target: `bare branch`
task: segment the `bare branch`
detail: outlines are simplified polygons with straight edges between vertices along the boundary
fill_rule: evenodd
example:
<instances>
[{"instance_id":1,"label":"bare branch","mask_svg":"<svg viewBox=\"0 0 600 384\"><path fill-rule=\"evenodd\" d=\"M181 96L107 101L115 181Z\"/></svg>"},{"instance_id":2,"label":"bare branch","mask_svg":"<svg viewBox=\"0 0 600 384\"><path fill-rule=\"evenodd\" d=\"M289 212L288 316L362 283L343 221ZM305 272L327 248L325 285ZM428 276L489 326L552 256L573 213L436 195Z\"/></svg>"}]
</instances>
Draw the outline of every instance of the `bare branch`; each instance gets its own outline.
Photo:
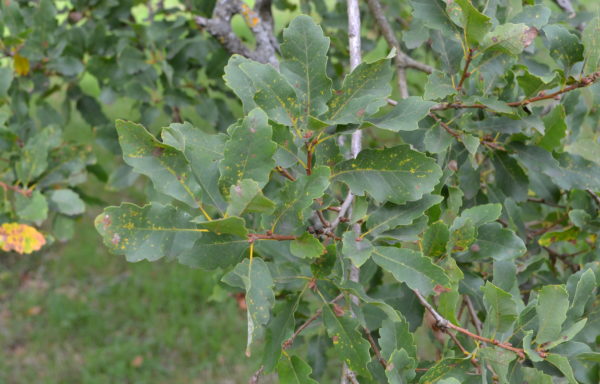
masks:
<instances>
[{"instance_id":1,"label":"bare branch","mask_svg":"<svg viewBox=\"0 0 600 384\"><path fill-rule=\"evenodd\" d=\"M275 54L277 47L276 40L273 34L273 21L270 12L270 1L257 1L257 11L252 10L244 3L240 0L218 0L213 11L213 16L209 19L199 16L196 17L195 21L198 26L205 29L219 41L229 52L241 55L259 62L271 64L277 68L278 66L278 60ZM256 49L253 51L248 48L233 31L231 24L231 19L236 14L241 14L254 35L256 40ZM267 20L262 19L266 16Z\"/></svg>"},{"instance_id":2,"label":"bare branch","mask_svg":"<svg viewBox=\"0 0 600 384\"><path fill-rule=\"evenodd\" d=\"M401 46L395 35L393 30L386 17L379 0L367 0L368 6L376 21L382 34L389 46L395 48L397 52L396 61L396 66L403 68L411 68L419 70L429 74L433 71L432 67L411 58L402 51Z\"/></svg>"}]
</instances>

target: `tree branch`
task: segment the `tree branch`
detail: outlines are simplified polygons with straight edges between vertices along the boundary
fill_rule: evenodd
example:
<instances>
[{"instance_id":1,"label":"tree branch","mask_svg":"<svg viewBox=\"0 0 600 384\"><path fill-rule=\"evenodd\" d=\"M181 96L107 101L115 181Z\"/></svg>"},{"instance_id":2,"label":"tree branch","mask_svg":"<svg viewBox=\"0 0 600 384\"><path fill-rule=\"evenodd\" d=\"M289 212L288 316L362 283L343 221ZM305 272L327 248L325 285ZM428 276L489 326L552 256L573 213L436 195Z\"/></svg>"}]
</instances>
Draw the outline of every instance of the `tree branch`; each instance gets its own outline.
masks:
<instances>
[{"instance_id":1,"label":"tree branch","mask_svg":"<svg viewBox=\"0 0 600 384\"><path fill-rule=\"evenodd\" d=\"M6 193L6 191L11 190L26 197L31 197L31 195L33 191L29 189L24 189L17 186L11 185L0 181L0 188L4 189Z\"/></svg>"},{"instance_id":2,"label":"tree branch","mask_svg":"<svg viewBox=\"0 0 600 384\"><path fill-rule=\"evenodd\" d=\"M457 92L458 91L462 90L462 87L464 82L470 75L469 71L468 70L473 57L473 49L469 47L465 61L465 63L460 80L456 88Z\"/></svg>"},{"instance_id":3,"label":"tree branch","mask_svg":"<svg viewBox=\"0 0 600 384\"><path fill-rule=\"evenodd\" d=\"M253 374L248 382L248 384L258 384L259 382L260 375L261 375L264 369L264 366L260 365L262 366Z\"/></svg>"},{"instance_id":4,"label":"tree branch","mask_svg":"<svg viewBox=\"0 0 600 384\"><path fill-rule=\"evenodd\" d=\"M296 178L284 168L280 166L276 166L275 169L278 172L283 176L292 181L296 181Z\"/></svg>"},{"instance_id":5,"label":"tree branch","mask_svg":"<svg viewBox=\"0 0 600 384\"><path fill-rule=\"evenodd\" d=\"M290 235L284 235L267 232L266 234L249 233L247 236L249 242L253 242L257 240L266 240L285 241L296 240L298 236Z\"/></svg>"},{"instance_id":6,"label":"tree branch","mask_svg":"<svg viewBox=\"0 0 600 384\"><path fill-rule=\"evenodd\" d=\"M382 35L390 47L396 49L395 61L397 73L397 79L401 97L405 98L409 97L405 69L410 68L420 70L426 73L431 73L433 68L423 63L417 61L411 58L403 52L400 44L396 37L394 32L386 17L379 0L367 0L367 3L372 14L377 24Z\"/></svg>"},{"instance_id":7,"label":"tree branch","mask_svg":"<svg viewBox=\"0 0 600 384\"><path fill-rule=\"evenodd\" d=\"M282 347L284 349L289 349L293 344L297 336L313 322L322 314L322 308L319 308L316 312L301 325L298 328L292 335L292 336L283 342ZM340 300L345 295L340 294L328 303L332 304Z\"/></svg>"},{"instance_id":8,"label":"tree branch","mask_svg":"<svg viewBox=\"0 0 600 384\"><path fill-rule=\"evenodd\" d=\"M238 54L262 63L268 63L278 68L278 61L275 54L278 47L273 32L273 22L271 12L271 0L261 0L256 2L256 10L252 10L244 3L240 0L218 0L213 11L212 17L209 19L199 16L195 17L195 21L198 26L206 30L213 36L231 53ZM253 51L248 48L234 32L231 26L231 18L238 13L242 16L254 35L256 40L256 49Z\"/></svg>"},{"instance_id":9,"label":"tree branch","mask_svg":"<svg viewBox=\"0 0 600 384\"><path fill-rule=\"evenodd\" d=\"M422 305L426 308L436 321L436 326L442 329L452 329L461 333L471 338L487 343L492 344L496 346L513 352L523 359L525 358L525 353L523 349L514 347L508 343L504 343L497 340L487 338L471 332L466 329L453 324L448 320L441 316L418 290L413 291ZM539 355L544 358L543 353Z\"/></svg>"},{"instance_id":10,"label":"tree branch","mask_svg":"<svg viewBox=\"0 0 600 384\"><path fill-rule=\"evenodd\" d=\"M507 106L512 107L520 107L539 101L558 98L560 95L577 89L586 87L591 85L600 78L600 70L589 75L583 77L578 81L571 85L554 92L547 94L543 91L539 92L537 96L518 101L510 102L506 103ZM436 111L452 109L487 109L488 107L483 104L464 104L460 102L453 103L444 103L434 106L429 110Z\"/></svg>"}]
</instances>

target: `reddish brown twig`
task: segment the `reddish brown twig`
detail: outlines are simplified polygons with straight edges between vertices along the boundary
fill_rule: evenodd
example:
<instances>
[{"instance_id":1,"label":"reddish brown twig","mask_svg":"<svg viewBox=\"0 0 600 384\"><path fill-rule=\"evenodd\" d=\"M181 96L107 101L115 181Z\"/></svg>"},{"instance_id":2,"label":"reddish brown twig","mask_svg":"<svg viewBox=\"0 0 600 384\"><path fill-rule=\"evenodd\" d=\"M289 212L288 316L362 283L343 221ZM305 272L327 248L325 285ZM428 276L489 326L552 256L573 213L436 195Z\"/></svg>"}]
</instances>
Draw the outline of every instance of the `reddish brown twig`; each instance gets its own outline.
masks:
<instances>
[{"instance_id":1,"label":"reddish brown twig","mask_svg":"<svg viewBox=\"0 0 600 384\"><path fill-rule=\"evenodd\" d=\"M587 190L586 188L586 192L593 198L595 202L598 206L600 209L600 196L598 196L595 192L588 188Z\"/></svg>"},{"instance_id":2,"label":"reddish brown twig","mask_svg":"<svg viewBox=\"0 0 600 384\"><path fill-rule=\"evenodd\" d=\"M369 329L365 327L363 327L363 331L365 332L367 339L369 342L374 352L376 357L383 368L387 370L388 368L388 364L386 360L382 357L380 350L372 336Z\"/></svg>"},{"instance_id":3,"label":"reddish brown twig","mask_svg":"<svg viewBox=\"0 0 600 384\"><path fill-rule=\"evenodd\" d=\"M453 129L447 124L441 120L438 116L433 113L429 113L430 118L431 117L444 128L447 132L458 140L460 141L461 137L459 133Z\"/></svg>"},{"instance_id":4,"label":"reddish brown twig","mask_svg":"<svg viewBox=\"0 0 600 384\"><path fill-rule=\"evenodd\" d=\"M284 168L280 166L276 166L275 169L278 172L283 176L292 181L296 181L296 178L292 175Z\"/></svg>"},{"instance_id":5,"label":"reddish brown twig","mask_svg":"<svg viewBox=\"0 0 600 384\"><path fill-rule=\"evenodd\" d=\"M0 181L0 188L4 189L6 193L7 190L11 190L22 195L26 197L31 197L31 195L33 191L30 189L24 189L17 186L11 185Z\"/></svg>"},{"instance_id":6,"label":"reddish brown twig","mask_svg":"<svg viewBox=\"0 0 600 384\"><path fill-rule=\"evenodd\" d=\"M319 308L315 313L302 324L298 328L292 335L292 336L283 342L282 347L283 349L287 349L291 347L293 343L297 336L313 322L322 314L322 308ZM345 296L342 293L328 303L333 304Z\"/></svg>"},{"instance_id":7,"label":"reddish brown twig","mask_svg":"<svg viewBox=\"0 0 600 384\"><path fill-rule=\"evenodd\" d=\"M330 224L325 218L321 210L315 210L316 214L322 224L325 228L330 226Z\"/></svg>"},{"instance_id":8,"label":"reddish brown twig","mask_svg":"<svg viewBox=\"0 0 600 384\"><path fill-rule=\"evenodd\" d=\"M465 64L462 73L462 75L456 88L457 91L461 91L462 88L465 80L470 76L470 72L468 70L470 65L473 58L473 49L469 48L467 54L465 61Z\"/></svg>"},{"instance_id":9,"label":"reddish brown twig","mask_svg":"<svg viewBox=\"0 0 600 384\"><path fill-rule=\"evenodd\" d=\"M267 232L266 234L261 234L251 233L247 235L248 240L249 242L253 242L257 240L265 240L286 241L293 240L297 239L297 236L291 235L284 235Z\"/></svg>"},{"instance_id":10,"label":"reddish brown twig","mask_svg":"<svg viewBox=\"0 0 600 384\"><path fill-rule=\"evenodd\" d=\"M543 91L539 92L536 96L519 101L509 102L505 104L510 107L518 107L530 104L539 101L551 99L554 99L563 94L580 88L586 87L592 84L600 78L600 70L589 75L585 76L578 81L571 85L554 92L548 94ZM436 111L452 109L488 109L486 105L477 103L475 104L464 104L461 102L455 102L451 103L444 103L434 106L429 110Z\"/></svg>"},{"instance_id":11,"label":"reddish brown twig","mask_svg":"<svg viewBox=\"0 0 600 384\"><path fill-rule=\"evenodd\" d=\"M525 358L525 351L521 348L514 347L508 343L501 342L493 339L487 338L471 332L468 330L459 326L455 325L440 315L418 290L414 290L414 292L420 302L430 313L436 321L436 326L442 329L452 329L465 335L473 339L488 343L513 352L523 359Z\"/></svg>"}]
</instances>

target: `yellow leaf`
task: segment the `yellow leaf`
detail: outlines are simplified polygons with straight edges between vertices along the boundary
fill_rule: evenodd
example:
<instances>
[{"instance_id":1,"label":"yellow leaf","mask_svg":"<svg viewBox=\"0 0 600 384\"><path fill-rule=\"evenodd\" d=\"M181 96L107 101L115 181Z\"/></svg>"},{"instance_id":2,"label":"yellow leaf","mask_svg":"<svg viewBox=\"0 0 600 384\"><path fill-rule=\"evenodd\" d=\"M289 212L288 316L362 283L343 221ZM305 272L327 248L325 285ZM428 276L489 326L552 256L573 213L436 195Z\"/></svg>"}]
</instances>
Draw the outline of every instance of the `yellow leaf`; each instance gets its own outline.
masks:
<instances>
[{"instance_id":1,"label":"yellow leaf","mask_svg":"<svg viewBox=\"0 0 600 384\"><path fill-rule=\"evenodd\" d=\"M14 62L14 70L17 74L21 76L25 76L29 73L30 69L30 64L27 58L26 58L22 56L17 53L15 53L13 58Z\"/></svg>"},{"instance_id":2,"label":"yellow leaf","mask_svg":"<svg viewBox=\"0 0 600 384\"><path fill-rule=\"evenodd\" d=\"M4 251L14 251L20 254L29 254L40 249L46 242L44 236L33 227L28 225L16 223L5 223L0 226L0 248Z\"/></svg>"}]
</instances>

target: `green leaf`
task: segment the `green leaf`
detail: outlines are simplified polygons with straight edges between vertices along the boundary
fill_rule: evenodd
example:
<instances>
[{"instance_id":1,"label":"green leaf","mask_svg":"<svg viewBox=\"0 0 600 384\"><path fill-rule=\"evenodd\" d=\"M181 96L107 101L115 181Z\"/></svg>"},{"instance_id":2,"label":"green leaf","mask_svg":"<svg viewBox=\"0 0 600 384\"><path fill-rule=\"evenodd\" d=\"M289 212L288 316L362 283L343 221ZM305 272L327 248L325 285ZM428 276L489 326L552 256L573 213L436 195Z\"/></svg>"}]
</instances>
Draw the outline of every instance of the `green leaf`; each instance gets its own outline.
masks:
<instances>
[{"instance_id":1,"label":"green leaf","mask_svg":"<svg viewBox=\"0 0 600 384\"><path fill-rule=\"evenodd\" d=\"M275 203L264 196L260 187L256 181L249 179L239 180L236 185L231 185L229 196L230 201L226 213L229 216L240 216L246 213L255 212L260 212L271 213L275 208Z\"/></svg>"},{"instance_id":2,"label":"green leaf","mask_svg":"<svg viewBox=\"0 0 600 384\"><path fill-rule=\"evenodd\" d=\"M422 384L439 384L443 383L448 384L454 384L455 380L448 376L460 377L465 380L458 381L461 382L465 382L467 377L466 374L469 370L471 366L470 359L468 358L444 358L428 369L426 373L420 378L419 383ZM447 378L442 381L446 376Z\"/></svg>"},{"instance_id":3,"label":"green leaf","mask_svg":"<svg viewBox=\"0 0 600 384\"><path fill-rule=\"evenodd\" d=\"M587 323L587 317L578 321L563 331L561 333L560 337L556 340L548 343L544 345L545 349L548 350L552 349L561 344L569 341L573 339L584 328Z\"/></svg>"},{"instance_id":4,"label":"green leaf","mask_svg":"<svg viewBox=\"0 0 600 384\"><path fill-rule=\"evenodd\" d=\"M351 370L360 375L370 378L371 376L367 368L367 365L371 359L369 351L370 345L361 335L357 330L358 324L357 320L348 316L343 316L337 317L328 303L323 306L323 317L327 332L332 341L337 354L348 366Z\"/></svg>"},{"instance_id":5,"label":"green leaf","mask_svg":"<svg viewBox=\"0 0 600 384\"><path fill-rule=\"evenodd\" d=\"M583 315L587 303L594 297L595 297L594 292L596 288L596 278L592 269L588 269L582 273L578 282L577 283L575 291L571 301L571 305L568 312L569 319L574 320L579 319Z\"/></svg>"},{"instance_id":6,"label":"green leaf","mask_svg":"<svg viewBox=\"0 0 600 384\"><path fill-rule=\"evenodd\" d=\"M438 71L434 71L428 76L428 80L425 86L424 96L423 96L425 100L437 100L442 99L450 95L456 94L456 90L450 78L443 72Z\"/></svg>"},{"instance_id":7,"label":"green leaf","mask_svg":"<svg viewBox=\"0 0 600 384\"><path fill-rule=\"evenodd\" d=\"M266 227L270 227L273 233L297 234L305 231L304 222L305 211L311 206L314 199L321 197L329 185L330 170L326 167L314 167L311 175L300 175L294 183L290 181L281 189L278 199L279 200L275 210L271 215L264 215L263 222Z\"/></svg>"},{"instance_id":8,"label":"green leaf","mask_svg":"<svg viewBox=\"0 0 600 384\"><path fill-rule=\"evenodd\" d=\"M271 372L277 364L281 356L283 343L294 333L294 316L300 300L300 295L295 299L289 299L276 305L276 310L269 323L266 328L265 345L265 351L263 355L262 363L266 372Z\"/></svg>"},{"instance_id":9,"label":"green leaf","mask_svg":"<svg viewBox=\"0 0 600 384\"><path fill-rule=\"evenodd\" d=\"M249 244L247 239L238 236L226 234L220 235L210 232L204 234L194 242L192 247L186 245L187 249L178 256L179 262L190 267L211 270L218 268L225 268L233 266L245 257Z\"/></svg>"},{"instance_id":10,"label":"green leaf","mask_svg":"<svg viewBox=\"0 0 600 384\"><path fill-rule=\"evenodd\" d=\"M237 236L244 238L248 235L248 229L247 231L245 220L239 217L234 216L207 221L203 216L195 218L191 222L197 223L199 228L203 228L208 230L218 235L225 234L229 234Z\"/></svg>"},{"instance_id":11,"label":"green leaf","mask_svg":"<svg viewBox=\"0 0 600 384\"><path fill-rule=\"evenodd\" d=\"M13 80L13 70L10 69L12 68L7 67L4 67L0 68L0 98L5 98L8 94L7 92L10 87Z\"/></svg>"},{"instance_id":12,"label":"green leaf","mask_svg":"<svg viewBox=\"0 0 600 384\"><path fill-rule=\"evenodd\" d=\"M472 46L478 44L492 26L491 19L477 10L469 0L454 0L462 9L462 27L464 28L467 41L468 44Z\"/></svg>"},{"instance_id":13,"label":"green leaf","mask_svg":"<svg viewBox=\"0 0 600 384\"><path fill-rule=\"evenodd\" d=\"M409 331L409 324L405 320L401 321L394 321L387 319L382 322L382 326L379 330L379 334L380 336L378 340L381 350L382 357L389 361L394 351L399 350L405 350L411 358L416 358L417 355L415 342L413 334Z\"/></svg>"},{"instance_id":14,"label":"green leaf","mask_svg":"<svg viewBox=\"0 0 600 384\"><path fill-rule=\"evenodd\" d=\"M486 309L485 334L494 339L495 339L498 333L504 333L509 331L512 327L517 318L517 311L516 304L511 294L501 289L488 281L485 286L481 288L483 292L484 301Z\"/></svg>"},{"instance_id":15,"label":"green leaf","mask_svg":"<svg viewBox=\"0 0 600 384\"><path fill-rule=\"evenodd\" d=\"M48 156L49 150L58 144L60 132L53 127L47 127L28 139L26 144L22 149L20 158L15 165L15 169L17 177L22 184L27 185L33 180L40 176L48 168Z\"/></svg>"},{"instance_id":16,"label":"green leaf","mask_svg":"<svg viewBox=\"0 0 600 384\"><path fill-rule=\"evenodd\" d=\"M223 277L224 282L231 285L237 286L236 280L241 281L246 291L245 302L246 300L248 319L248 337L246 354L250 357L250 346L258 329L267 324L270 318L271 309L275 299L273 291L274 283L268 267L262 259L258 258L252 260L246 259L237 265L233 270Z\"/></svg>"},{"instance_id":17,"label":"green leaf","mask_svg":"<svg viewBox=\"0 0 600 384\"><path fill-rule=\"evenodd\" d=\"M538 316L538 330L535 341L539 344L543 344L557 339L560 335L562 325L565 320L569 306L569 299L567 291L563 286L555 285L545 285L540 291L538 295L538 300L536 308L536 312Z\"/></svg>"},{"instance_id":18,"label":"green leaf","mask_svg":"<svg viewBox=\"0 0 600 384\"><path fill-rule=\"evenodd\" d=\"M564 106L559 104L547 115L543 119L545 127L545 133L542 139L538 144L541 147L551 152L553 150L561 144L561 140L566 136L567 126L565 121L566 117Z\"/></svg>"},{"instance_id":19,"label":"green leaf","mask_svg":"<svg viewBox=\"0 0 600 384\"><path fill-rule=\"evenodd\" d=\"M527 250L522 240L511 230L503 228L500 223L489 223L480 227L478 231L477 241L474 243L469 252L472 259L476 260L489 257L497 261L509 260L514 259L524 254Z\"/></svg>"},{"instance_id":20,"label":"green leaf","mask_svg":"<svg viewBox=\"0 0 600 384\"><path fill-rule=\"evenodd\" d=\"M172 146L160 142L141 125L123 120L116 120L116 127L125 162L137 172L147 176L151 179L156 190L166 195L170 196L195 208L201 205L199 199L201 188L192 174L190 166L183 153Z\"/></svg>"},{"instance_id":21,"label":"green leaf","mask_svg":"<svg viewBox=\"0 0 600 384\"><path fill-rule=\"evenodd\" d=\"M366 192L379 203L387 201L399 204L420 199L422 195L431 192L441 176L441 170L434 160L419 152L411 150L407 144L384 149L367 149L362 151L356 159L347 160L336 165L333 171L332 180L346 182L353 194L361 196Z\"/></svg>"},{"instance_id":22,"label":"green leaf","mask_svg":"<svg viewBox=\"0 0 600 384\"><path fill-rule=\"evenodd\" d=\"M429 257L434 258L440 257L446 253L446 247L449 240L449 230L446 224L441 220L430 225L424 234L422 243L423 249L423 254Z\"/></svg>"},{"instance_id":23,"label":"green leaf","mask_svg":"<svg viewBox=\"0 0 600 384\"><path fill-rule=\"evenodd\" d=\"M484 362L490 366L494 371L494 376L498 376L498 383L509 383L507 377L509 373L510 365L518 356L513 352L501 349L489 347L482 347L478 353L482 360Z\"/></svg>"},{"instance_id":24,"label":"green leaf","mask_svg":"<svg viewBox=\"0 0 600 384\"><path fill-rule=\"evenodd\" d=\"M380 107L386 105L386 99L391 93L391 88L389 84L393 73L390 64L390 60L386 58L370 63L362 63L353 70L344 80L341 89L334 92L333 96L329 102L329 110L323 117L332 124L343 124L360 123L364 118L373 114L378 111Z\"/></svg>"},{"instance_id":25,"label":"green leaf","mask_svg":"<svg viewBox=\"0 0 600 384\"><path fill-rule=\"evenodd\" d=\"M556 354L551 353L546 357L546 361L547 361L559 369L562 373L567 379L570 384L578 384L577 380L575 379L571 365L567 357Z\"/></svg>"},{"instance_id":26,"label":"green leaf","mask_svg":"<svg viewBox=\"0 0 600 384\"><path fill-rule=\"evenodd\" d=\"M278 365L278 375L281 383L300 384L318 384L318 382L309 377L312 372L312 368L304 361L295 355L290 356L292 357L282 357Z\"/></svg>"},{"instance_id":27,"label":"green leaf","mask_svg":"<svg viewBox=\"0 0 600 384\"><path fill-rule=\"evenodd\" d=\"M389 363L391 363L392 369L386 369L385 373L390 384L402 384L410 382L416 375L415 369L417 365L415 359L410 357L406 350L402 349L393 351L389 359Z\"/></svg>"},{"instance_id":28,"label":"green leaf","mask_svg":"<svg viewBox=\"0 0 600 384\"><path fill-rule=\"evenodd\" d=\"M301 236L290 242L290 252L295 256L301 258L314 259L319 257L325 252L325 248L321 242L315 237L306 231L305 233L301 235Z\"/></svg>"},{"instance_id":29,"label":"green leaf","mask_svg":"<svg viewBox=\"0 0 600 384\"><path fill-rule=\"evenodd\" d=\"M270 119L287 126L295 126L298 121L300 105L296 99L296 92L290 83L272 66L268 64L264 64L250 61L240 64L241 69L252 81L256 91L254 98L256 105L263 109Z\"/></svg>"},{"instance_id":30,"label":"green leaf","mask_svg":"<svg viewBox=\"0 0 600 384\"><path fill-rule=\"evenodd\" d=\"M201 197L204 204L208 204L214 207L222 214L226 207L226 203L218 187L218 180L220 175L218 165L218 161L222 159L225 143L227 136L223 134L210 134L206 133L186 122L182 124L172 123L169 127L164 128L161 135L164 143L180 150L188 161L190 165L193 175L200 186L203 192Z\"/></svg>"},{"instance_id":31,"label":"green leaf","mask_svg":"<svg viewBox=\"0 0 600 384\"><path fill-rule=\"evenodd\" d=\"M420 217L430 208L440 203L444 198L438 195L424 195L421 199L413 202L408 202L402 205L397 205L389 203L382 206L369 215L366 223L367 231L361 234L362 239L367 235L375 237L384 232L400 226L413 224L414 220Z\"/></svg>"},{"instance_id":32,"label":"green leaf","mask_svg":"<svg viewBox=\"0 0 600 384\"><path fill-rule=\"evenodd\" d=\"M522 11L511 19L511 22L516 23L521 23L540 29L548 23L549 18L551 14L551 10L547 7L541 4L538 4L530 6L525 6Z\"/></svg>"},{"instance_id":33,"label":"green leaf","mask_svg":"<svg viewBox=\"0 0 600 384\"><path fill-rule=\"evenodd\" d=\"M268 182L270 174L275 165L273 157L277 146L272 140L272 130L268 123L266 114L261 109L254 109L242 120L241 124L232 127L229 140L225 144L223 160L218 164L221 174L219 184L222 194L229 194L229 188L244 179L251 179L257 182L261 188Z\"/></svg>"},{"instance_id":34,"label":"green leaf","mask_svg":"<svg viewBox=\"0 0 600 384\"><path fill-rule=\"evenodd\" d=\"M327 52L329 48L329 38L325 37L321 28L308 16L302 15L293 19L287 28L283 30L283 42L280 48L284 60L281 64L281 72L295 88L300 108L300 118L304 126L308 124L309 116L320 116L328 110L327 102L331 96L331 79L326 75L327 59Z\"/></svg>"},{"instance_id":35,"label":"green leaf","mask_svg":"<svg viewBox=\"0 0 600 384\"><path fill-rule=\"evenodd\" d=\"M241 68L241 65L252 61L240 55L234 54L230 58L228 63L224 70L225 73L223 77L228 87L233 90L235 94L239 97L243 104L244 110L246 114L255 109L257 105L254 100L254 96L257 91L251 77L246 74Z\"/></svg>"},{"instance_id":36,"label":"green leaf","mask_svg":"<svg viewBox=\"0 0 600 384\"><path fill-rule=\"evenodd\" d=\"M511 55L520 55L526 47L531 44L533 39L537 36L537 30L531 29L526 24L519 24L507 23L498 26L491 32L486 35L485 36L482 42L482 49L486 51L497 51Z\"/></svg>"},{"instance_id":37,"label":"green leaf","mask_svg":"<svg viewBox=\"0 0 600 384\"><path fill-rule=\"evenodd\" d=\"M127 260L133 262L144 260L154 261L162 257L175 258L193 246L195 240L202 236L202 230L195 225L190 223L191 218L189 214L172 206L156 204L148 205L141 207L128 203L124 203L119 206L106 208L103 213L96 217L95 224L97 230L103 238L105 244L112 253L126 256Z\"/></svg>"},{"instance_id":38,"label":"green leaf","mask_svg":"<svg viewBox=\"0 0 600 384\"><path fill-rule=\"evenodd\" d=\"M46 219L48 214L48 203L46 199L39 190L35 190L29 197L17 193L14 197L15 201L15 209L18 216L21 220L30 221L42 221ZM76 199L80 199L77 195Z\"/></svg>"},{"instance_id":39,"label":"green leaf","mask_svg":"<svg viewBox=\"0 0 600 384\"><path fill-rule=\"evenodd\" d=\"M359 267L363 265L369 258L374 249L374 248L369 240L364 238L357 242L357 235L353 231L349 231L344 233L342 237L343 241L343 245L342 252L345 257L350 259L355 266Z\"/></svg>"},{"instance_id":40,"label":"green leaf","mask_svg":"<svg viewBox=\"0 0 600 384\"><path fill-rule=\"evenodd\" d=\"M427 116L431 107L437 103L429 101L425 101L420 97L411 96L405 99L399 100L397 105L388 113L382 117L367 119L367 121L377 127L395 132L402 131L413 131L419 129L418 122Z\"/></svg>"},{"instance_id":41,"label":"green leaf","mask_svg":"<svg viewBox=\"0 0 600 384\"><path fill-rule=\"evenodd\" d=\"M589 74L597 71L600 66L600 16L597 16L589 21L586 25L582 35L582 41L584 48L584 58L585 62L583 72L585 74ZM0 96L2 93L0 87Z\"/></svg>"},{"instance_id":42,"label":"green leaf","mask_svg":"<svg viewBox=\"0 0 600 384\"><path fill-rule=\"evenodd\" d=\"M496 182L499 188L503 191L505 195L510 197L517 202L525 201L527 197L529 180L527 176L516 160L502 152L497 152L492 159L496 173Z\"/></svg>"},{"instance_id":43,"label":"green leaf","mask_svg":"<svg viewBox=\"0 0 600 384\"><path fill-rule=\"evenodd\" d=\"M469 221L477 228L485 224L496 221L500 217L502 209L502 204L485 204L466 209L462 211L459 217L455 219L451 228L454 229L462 227L465 223Z\"/></svg>"},{"instance_id":44,"label":"green leaf","mask_svg":"<svg viewBox=\"0 0 600 384\"><path fill-rule=\"evenodd\" d=\"M59 189L57 190L53 190L47 193L49 204L52 209L57 211L63 214L68 216L72 216L82 214L85 210L85 204L81 199L78 194L69 189Z\"/></svg>"},{"instance_id":45,"label":"green leaf","mask_svg":"<svg viewBox=\"0 0 600 384\"><path fill-rule=\"evenodd\" d=\"M406 283L411 289L418 290L425 295L431 294L437 285L444 286L448 286L450 282L442 268L432 263L430 258L424 256L419 252L404 248L388 247L376 247L373 253L372 257L375 262L385 270L391 273L397 281Z\"/></svg>"},{"instance_id":46,"label":"green leaf","mask_svg":"<svg viewBox=\"0 0 600 384\"><path fill-rule=\"evenodd\" d=\"M424 25L430 28L439 30L446 34L451 35L458 31L457 29L451 21L446 11L446 4L441 0L411 0L411 5L414 10L414 17L422 21Z\"/></svg>"},{"instance_id":47,"label":"green leaf","mask_svg":"<svg viewBox=\"0 0 600 384\"><path fill-rule=\"evenodd\" d=\"M570 68L576 62L583 60L583 47L580 43L579 39L576 35L569 32L564 26L553 24L543 28L543 31L546 36L546 44L550 52L551 58L557 58L561 60L566 69Z\"/></svg>"}]
</instances>

